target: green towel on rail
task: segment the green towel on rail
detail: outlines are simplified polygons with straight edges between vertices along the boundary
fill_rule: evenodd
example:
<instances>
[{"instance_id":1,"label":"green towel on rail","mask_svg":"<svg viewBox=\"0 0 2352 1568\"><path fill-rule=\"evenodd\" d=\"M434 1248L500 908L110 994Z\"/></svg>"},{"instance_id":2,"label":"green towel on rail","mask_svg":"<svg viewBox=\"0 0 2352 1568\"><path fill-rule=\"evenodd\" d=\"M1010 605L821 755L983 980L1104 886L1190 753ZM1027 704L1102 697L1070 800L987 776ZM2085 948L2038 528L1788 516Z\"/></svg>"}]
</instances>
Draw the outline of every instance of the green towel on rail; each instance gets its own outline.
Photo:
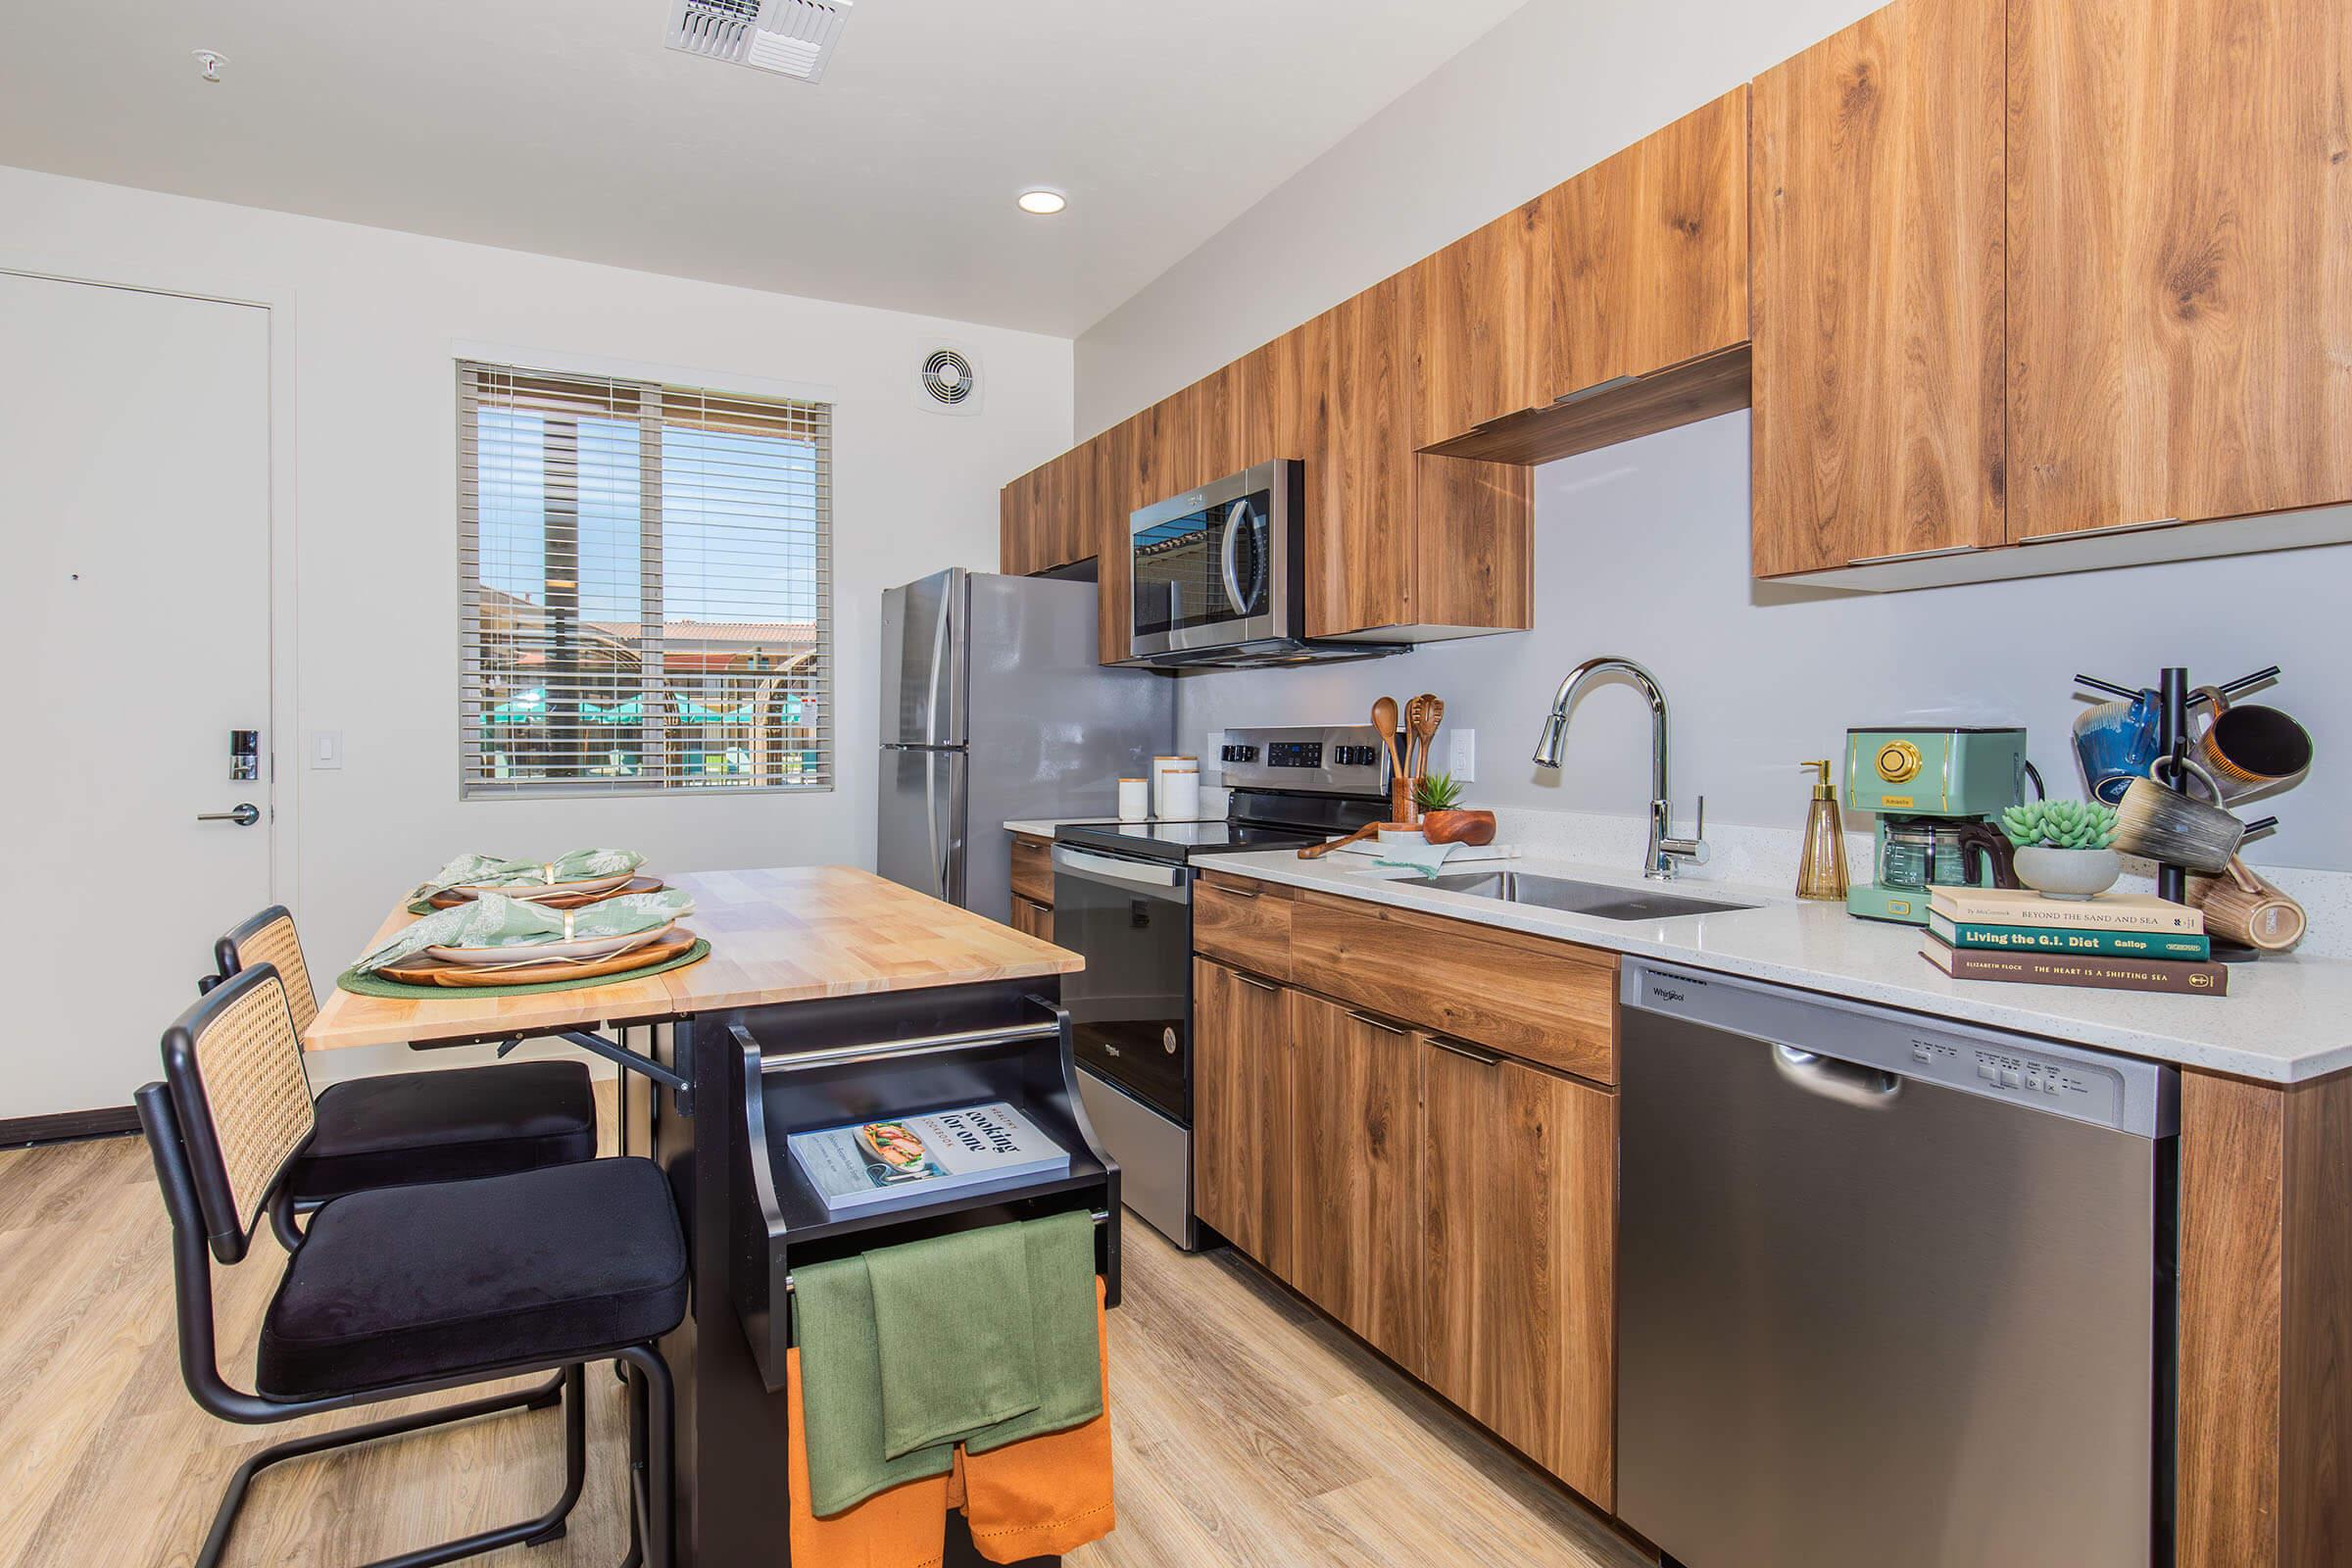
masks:
<instances>
[{"instance_id":1,"label":"green towel on rail","mask_svg":"<svg viewBox=\"0 0 2352 1568\"><path fill-rule=\"evenodd\" d=\"M957 1440L975 1453L1084 1423L1102 1413L1091 1216L1078 1211L874 1250L858 1257L795 1267L795 1305L813 1514L827 1518L904 1481L947 1473Z\"/></svg>"}]
</instances>

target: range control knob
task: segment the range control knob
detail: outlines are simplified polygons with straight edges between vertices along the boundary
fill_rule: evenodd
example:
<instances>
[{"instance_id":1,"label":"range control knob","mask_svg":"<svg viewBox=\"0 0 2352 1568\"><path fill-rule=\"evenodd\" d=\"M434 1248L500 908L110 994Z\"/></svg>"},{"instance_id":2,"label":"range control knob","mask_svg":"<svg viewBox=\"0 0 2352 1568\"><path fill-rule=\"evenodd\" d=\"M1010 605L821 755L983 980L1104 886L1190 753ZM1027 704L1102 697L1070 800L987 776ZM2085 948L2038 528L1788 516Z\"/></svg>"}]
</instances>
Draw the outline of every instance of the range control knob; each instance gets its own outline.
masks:
<instances>
[{"instance_id":1,"label":"range control knob","mask_svg":"<svg viewBox=\"0 0 2352 1568\"><path fill-rule=\"evenodd\" d=\"M1881 777L1891 784L1907 782L1919 774L1923 765L1923 759L1917 747L1908 741L1896 740L1885 744L1876 755L1876 767Z\"/></svg>"}]
</instances>

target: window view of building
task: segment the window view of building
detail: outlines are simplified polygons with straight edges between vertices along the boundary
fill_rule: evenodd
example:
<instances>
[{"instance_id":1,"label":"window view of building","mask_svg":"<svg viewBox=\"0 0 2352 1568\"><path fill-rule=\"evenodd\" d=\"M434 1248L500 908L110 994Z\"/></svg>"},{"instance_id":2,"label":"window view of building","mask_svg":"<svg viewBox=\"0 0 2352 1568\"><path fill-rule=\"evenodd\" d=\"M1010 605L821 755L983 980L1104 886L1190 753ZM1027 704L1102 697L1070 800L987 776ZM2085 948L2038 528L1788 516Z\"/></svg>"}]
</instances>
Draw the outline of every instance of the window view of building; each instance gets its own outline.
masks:
<instances>
[{"instance_id":1,"label":"window view of building","mask_svg":"<svg viewBox=\"0 0 2352 1568\"><path fill-rule=\"evenodd\" d=\"M829 409L821 405L466 364L461 366L464 790L469 794L556 791L825 787L830 784L829 650Z\"/></svg>"}]
</instances>

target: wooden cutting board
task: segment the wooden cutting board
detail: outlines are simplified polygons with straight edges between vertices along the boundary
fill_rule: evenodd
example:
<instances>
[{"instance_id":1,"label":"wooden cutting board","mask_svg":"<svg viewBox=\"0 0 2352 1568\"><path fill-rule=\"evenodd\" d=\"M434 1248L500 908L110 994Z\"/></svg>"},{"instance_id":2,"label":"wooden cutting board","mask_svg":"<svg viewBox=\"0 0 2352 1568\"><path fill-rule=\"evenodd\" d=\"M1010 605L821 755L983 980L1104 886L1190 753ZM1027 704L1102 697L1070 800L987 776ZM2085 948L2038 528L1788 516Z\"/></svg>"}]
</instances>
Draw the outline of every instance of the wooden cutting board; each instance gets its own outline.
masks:
<instances>
[{"instance_id":1,"label":"wooden cutting board","mask_svg":"<svg viewBox=\"0 0 2352 1568\"><path fill-rule=\"evenodd\" d=\"M665 885L661 879L640 875L607 892L596 894L564 894L531 901L540 906L558 910L575 909L622 896L662 891ZM429 902L435 909L451 907L473 901L475 895L452 890L435 895Z\"/></svg>"},{"instance_id":2,"label":"wooden cutting board","mask_svg":"<svg viewBox=\"0 0 2352 1568\"><path fill-rule=\"evenodd\" d=\"M596 959L581 961L553 960L511 967L488 967L454 964L416 955L376 971L394 982L458 989L543 983L550 981L619 976L680 956L698 940L693 932L680 926L660 941Z\"/></svg>"}]
</instances>

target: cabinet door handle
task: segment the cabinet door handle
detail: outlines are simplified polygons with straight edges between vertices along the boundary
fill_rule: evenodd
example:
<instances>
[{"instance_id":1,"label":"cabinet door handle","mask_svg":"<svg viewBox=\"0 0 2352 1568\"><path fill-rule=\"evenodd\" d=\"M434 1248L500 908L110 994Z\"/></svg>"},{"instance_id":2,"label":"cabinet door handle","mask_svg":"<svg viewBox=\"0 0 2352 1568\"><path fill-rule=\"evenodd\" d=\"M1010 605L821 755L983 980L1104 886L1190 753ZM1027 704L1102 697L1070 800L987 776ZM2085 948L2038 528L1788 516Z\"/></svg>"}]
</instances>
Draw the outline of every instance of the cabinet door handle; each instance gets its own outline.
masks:
<instances>
[{"instance_id":1,"label":"cabinet door handle","mask_svg":"<svg viewBox=\"0 0 2352 1568\"><path fill-rule=\"evenodd\" d=\"M1570 407L1631 384L1641 378L1631 374L1620 374L1560 395L1553 400L1552 408Z\"/></svg>"},{"instance_id":2,"label":"cabinet door handle","mask_svg":"<svg viewBox=\"0 0 2352 1568\"><path fill-rule=\"evenodd\" d=\"M1437 1049L1471 1060L1489 1067L1498 1065L1502 1059L1499 1054L1470 1047L1442 1037L1432 1035L1427 1037L1429 1044Z\"/></svg>"},{"instance_id":3,"label":"cabinet door handle","mask_svg":"<svg viewBox=\"0 0 2352 1568\"><path fill-rule=\"evenodd\" d=\"M1252 890L1248 890L1211 882L1210 887L1219 894L1237 898L1253 899L1260 897L1260 892Z\"/></svg>"},{"instance_id":4,"label":"cabinet door handle","mask_svg":"<svg viewBox=\"0 0 2352 1568\"><path fill-rule=\"evenodd\" d=\"M1240 983L1252 989L1269 993L1279 992L1280 987L1271 983L1256 979L1237 971L1234 976Z\"/></svg>"},{"instance_id":5,"label":"cabinet door handle","mask_svg":"<svg viewBox=\"0 0 2352 1568\"><path fill-rule=\"evenodd\" d=\"M2053 533L2033 535L2017 541L2022 546L2031 546L2091 536L2134 532L2178 525L2180 520L2177 515L2140 521L2089 526Z\"/></svg>"},{"instance_id":6,"label":"cabinet door handle","mask_svg":"<svg viewBox=\"0 0 2352 1568\"><path fill-rule=\"evenodd\" d=\"M1850 567L1933 559L1976 553L1983 547L1972 545L1957 546L1879 555L1848 559L1845 564Z\"/></svg>"},{"instance_id":7,"label":"cabinet door handle","mask_svg":"<svg viewBox=\"0 0 2352 1568\"><path fill-rule=\"evenodd\" d=\"M1354 1020L1386 1033L1396 1035L1403 1035L1408 1032L1403 1027L1359 1011L1349 1010L1347 1015Z\"/></svg>"}]
</instances>

